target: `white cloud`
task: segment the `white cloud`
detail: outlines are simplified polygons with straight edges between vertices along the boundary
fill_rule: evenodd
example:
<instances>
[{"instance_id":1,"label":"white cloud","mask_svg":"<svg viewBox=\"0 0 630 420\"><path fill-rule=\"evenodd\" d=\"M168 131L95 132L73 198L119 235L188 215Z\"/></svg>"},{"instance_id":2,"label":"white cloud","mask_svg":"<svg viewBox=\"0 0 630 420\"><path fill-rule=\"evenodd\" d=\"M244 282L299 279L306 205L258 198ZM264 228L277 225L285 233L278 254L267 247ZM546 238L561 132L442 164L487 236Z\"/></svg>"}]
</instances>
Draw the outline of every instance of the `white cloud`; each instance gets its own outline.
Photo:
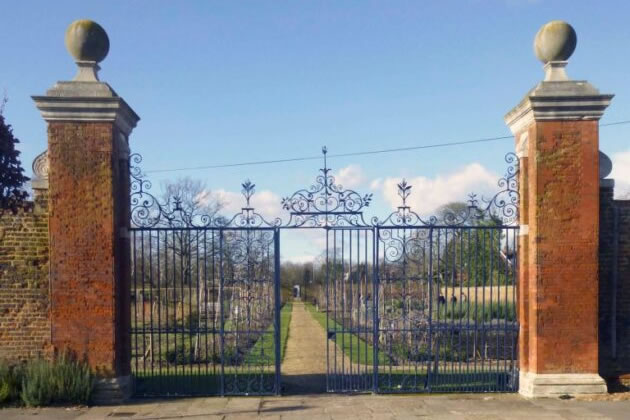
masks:
<instances>
[{"instance_id":1,"label":"white cloud","mask_svg":"<svg viewBox=\"0 0 630 420\"><path fill-rule=\"evenodd\" d=\"M382 187L383 183L383 179L382 178L378 178L371 181L370 185L370 189L374 191L379 191Z\"/></svg>"},{"instance_id":2,"label":"white cloud","mask_svg":"<svg viewBox=\"0 0 630 420\"><path fill-rule=\"evenodd\" d=\"M609 176L615 180L615 196L618 198L630 194L630 150L627 151L616 153L612 155L613 170Z\"/></svg>"},{"instance_id":3,"label":"white cloud","mask_svg":"<svg viewBox=\"0 0 630 420\"><path fill-rule=\"evenodd\" d=\"M281 257L283 261L290 261L300 263L316 261L317 262L321 260L322 255L326 248L326 235L324 229L298 229L296 230L287 230L282 232L281 237Z\"/></svg>"},{"instance_id":4,"label":"white cloud","mask_svg":"<svg viewBox=\"0 0 630 420\"><path fill-rule=\"evenodd\" d=\"M261 191L256 191L252 197L250 202L250 206L255 208L256 212L260 214L267 219L270 223L281 214L281 198L276 194L268 190ZM245 207L246 202L241 192L236 192L220 189L213 192L224 205L221 212L225 217L230 217L237 213L240 213L242 207Z\"/></svg>"},{"instance_id":5,"label":"white cloud","mask_svg":"<svg viewBox=\"0 0 630 420\"><path fill-rule=\"evenodd\" d=\"M305 247L319 255L326 246L326 232L322 229L315 229L305 228L307 229L288 230L283 232L282 240L285 242L290 243L300 244Z\"/></svg>"},{"instance_id":6,"label":"white cloud","mask_svg":"<svg viewBox=\"0 0 630 420\"><path fill-rule=\"evenodd\" d=\"M334 176L336 183L341 185L345 188L355 188L362 184L367 180L365 175L362 169L359 165L352 164L340 169Z\"/></svg>"},{"instance_id":7,"label":"white cloud","mask_svg":"<svg viewBox=\"0 0 630 420\"><path fill-rule=\"evenodd\" d=\"M442 205L455 201L466 201L468 194L473 192L480 196L487 196L494 192L498 192L497 183L500 177L478 163L472 163L451 173L430 178L420 176L406 179L408 183L412 185L411 194L407 202L415 212L421 215L431 214ZM388 177L383 180L374 180L371 186L379 188L385 199L394 209L401 204L397 186L401 179Z\"/></svg>"},{"instance_id":8,"label":"white cloud","mask_svg":"<svg viewBox=\"0 0 630 420\"><path fill-rule=\"evenodd\" d=\"M205 189L199 193L195 198L201 205L206 206L211 205L218 201L220 202L220 198L214 191L210 191L210 190Z\"/></svg>"},{"instance_id":9,"label":"white cloud","mask_svg":"<svg viewBox=\"0 0 630 420\"><path fill-rule=\"evenodd\" d=\"M282 261L287 261L299 264L310 263L315 262L315 261L317 257L315 255L311 255L305 254L307 255L295 255L291 256L291 255L285 257L285 256L282 257Z\"/></svg>"}]
</instances>

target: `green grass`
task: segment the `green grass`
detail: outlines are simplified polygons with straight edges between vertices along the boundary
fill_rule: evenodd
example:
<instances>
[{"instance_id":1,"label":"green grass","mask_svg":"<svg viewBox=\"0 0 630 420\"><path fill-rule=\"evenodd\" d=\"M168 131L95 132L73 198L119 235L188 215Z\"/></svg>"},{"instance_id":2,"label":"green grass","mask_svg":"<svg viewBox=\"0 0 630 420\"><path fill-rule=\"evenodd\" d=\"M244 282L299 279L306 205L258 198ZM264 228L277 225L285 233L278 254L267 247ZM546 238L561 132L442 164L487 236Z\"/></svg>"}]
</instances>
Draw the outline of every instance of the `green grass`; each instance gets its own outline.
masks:
<instances>
[{"instance_id":1,"label":"green grass","mask_svg":"<svg viewBox=\"0 0 630 420\"><path fill-rule=\"evenodd\" d=\"M252 365L275 365L275 359L274 342L273 338L274 326L272 323L267 330L267 332L261 336L247 355L244 360L245 364ZM288 338L289 326L291 318L292 304L287 302L281 309L280 318L281 318L280 337L280 353L281 351L280 362L284 359L286 344Z\"/></svg>"},{"instance_id":2,"label":"green grass","mask_svg":"<svg viewBox=\"0 0 630 420\"><path fill-rule=\"evenodd\" d=\"M134 372L136 379L136 394L145 396L160 395L219 395L221 391L220 365L206 367L203 362L169 366L165 364L161 368L154 366L153 372L149 369ZM274 393L275 362L274 327L272 323L268 328L266 333L261 335L246 356L240 366L224 366L224 385L226 395L254 394L263 394ZM281 358L284 357L291 315L292 305L288 302L281 310Z\"/></svg>"},{"instance_id":3,"label":"green grass","mask_svg":"<svg viewBox=\"0 0 630 420\"><path fill-rule=\"evenodd\" d=\"M185 374L172 372L155 376L136 374L136 395L141 396L208 396L221 394L221 377L220 373L205 372L203 368L200 373L194 369L192 374L188 372ZM226 368L224 379L225 395L238 395L247 394L251 395L275 393L274 380L275 372L245 371Z\"/></svg>"},{"instance_id":4,"label":"green grass","mask_svg":"<svg viewBox=\"0 0 630 420\"><path fill-rule=\"evenodd\" d=\"M439 305L435 311L434 320L469 320L472 322L489 322L498 320L512 322L516 321L516 304L513 302L484 302L486 304L470 302L472 303L452 304L448 303L444 305Z\"/></svg>"},{"instance_id":5,"label":"green grass","mask_svg":"<svg viewBox=\"0 0 630 420\"><path fill-rule=\"evenodd\" d=\"M373 356L374 352L373 346L355 334L343 332L342 326L332 319L328 319L328 329L336 332L335 337L335 341L338 347L342 350L344 354L354 362L358 362L364 365L372 365L374 360ZM326 313L320 312L310 303L306 303L306 306L316 321L325 329L327 328L326 317ZM379 365L389 365L390 361L386 354L379 352L378 357L378 361Z\"/></svg>"},{"instance_id":6,"label":"green grass","mask_svg":"<svg viewBox=\"0 0 630 420\"><path fill-rule=\"evenodd\" d=\"M455 372L451 373L442 372L431 377L431 383L427 382L427 377L426 372L415 374L413 372L403 373L392 372L391 374L385 373L379 373L378 379L379 391L383 393L410 392L431 392L436 393L459 392L512 392L517 390L516 385L511 379L511 374L508 372L481 372L459 373Z\"/></svg>"}]
</instances>

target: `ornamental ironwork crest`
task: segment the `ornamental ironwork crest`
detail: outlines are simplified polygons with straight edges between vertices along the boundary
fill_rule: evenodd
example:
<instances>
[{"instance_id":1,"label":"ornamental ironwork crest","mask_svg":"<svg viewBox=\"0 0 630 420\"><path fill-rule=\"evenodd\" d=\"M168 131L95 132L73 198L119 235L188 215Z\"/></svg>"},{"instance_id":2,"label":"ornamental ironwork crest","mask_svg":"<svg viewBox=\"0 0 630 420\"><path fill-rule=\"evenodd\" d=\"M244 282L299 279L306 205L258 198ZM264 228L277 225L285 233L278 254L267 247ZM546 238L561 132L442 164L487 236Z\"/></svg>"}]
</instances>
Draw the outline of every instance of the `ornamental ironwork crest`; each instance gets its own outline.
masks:
<instances>
[{"instance_id":1,"label":"ornamental ironwork crest","mask_svg":"<svg viewBox=\"0 0 630 420\"><path fill-rule=\"evenodd\" d=\"M181 197L175 196L163 202L150 192L152 185L140 168L142 157L138 154L131 154L130 159L131 197L131 222L136 227L220 228L293 228L377 227L450 226L469 226L484 220L494 220L503 225L515 225L518 221L519 194L518 189L518 157L513 153L508 153L505 158L507 170L498 182L499 191L488 198L472 193L466 198L466 206L455 209L444 209L440 215L423 216L414 211L408 203L413 187L403 178L397 185L400 204L391 214L382 219L375 216L366 222L363 211L371 205L373 193L362 194L338 184L327 163L327 148L323 146L322 151L324 164L315 179L314 183L282 198L280 205L289 215L286 223L279 217L269 220L256 211L251 201L255 193L255 184L248 180L241 184L244 204L240 212L230 216L203 214L183 208Z\"/></svg>"}]
</instances>

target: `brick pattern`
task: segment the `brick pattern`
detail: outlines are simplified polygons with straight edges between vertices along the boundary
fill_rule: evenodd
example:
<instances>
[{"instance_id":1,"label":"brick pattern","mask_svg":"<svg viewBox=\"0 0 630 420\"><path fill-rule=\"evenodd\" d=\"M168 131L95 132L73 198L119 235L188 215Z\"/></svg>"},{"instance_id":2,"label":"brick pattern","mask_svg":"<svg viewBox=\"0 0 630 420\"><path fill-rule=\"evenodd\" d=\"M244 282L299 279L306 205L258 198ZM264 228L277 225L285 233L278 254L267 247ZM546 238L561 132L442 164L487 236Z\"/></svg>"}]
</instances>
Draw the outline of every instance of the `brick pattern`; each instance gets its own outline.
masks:
<instances>
[{"instance_id":1,"label":"brick pattern","mask_svg":"<svg viewBox=\"0 0 630 420\"><path fill-rule=\"evenodd\" d=\"M10 212L5 212L0 218L0 360L15 362L38 356L45 356L50 354L49 289L48 203L47 192L43 191L36 195L34 204L14 215Z\"/></svg>"},{"instance_id":2,"label":"brick pattern","mask_svg":"<svg viewBox=\"0 0 630 420\"><path fill-rule=\"evenodd\" d=\"M599 249L600 271L599 318L600 332L599 337L600 349L599 353L600 375L608 379L620 378L630 380L630 200L613 200L613 188L601 188L600 193L600 230ZM618 261L614 261L614 206L618 211ZM616 262L618 269L617 288L613 290L613 268ZM613 327L616 331L616 355L613 357ZM613 316L612 300L616 292L616 321Z\"/></svg>"},{"instance_id":3,"label":"brick pattern","mask_svg":"<svg viewBox=\"0 0 630 420\"><path fill-rule=\"evenodd\" d=\"M529 301L528 314L528 370L537 373L598 373L598 245L599 188L598 175L598 121L538 121L529 128L528 175L528 220L529 224L527 269L529 281L528 288Z\"/></svg>"},{"instance_id":4,"label":"brick pattern","mask_svg":"<svg viewBox=\"0 0 630 420\"><path fill-rule=\"evenodd\" d=\"M129 181L121 181L127 172L120 164L116 130L113 123L83 122L51 122L48 126L49 149L50 219L51 262L52 342L55 349L69 349L81 357L85 357L94 370L103 376L118 376L129 374L128 321L129 302L128 283L128 268L120 259L121 253L119 229L128 212L129 191L123 188Z\"/></svg>"},{"instance_id":5,"label":"brick pattern","mask_svg":"<svg viewBox=\"0 0 630 420\"><path fill-rule=\"evenodd\" d=\"M529 367L529 280L528 260L529 256L528 237L524 229L520 231L518 241L518 278L517 301L519 317L519 340L518 344L519 368L523 371L528 371ZM520 226L528 225L528 209L529 203L528 190L528 173L529 157L522 157L519 162L519 222Z\"/></svg>"}]
</instances>

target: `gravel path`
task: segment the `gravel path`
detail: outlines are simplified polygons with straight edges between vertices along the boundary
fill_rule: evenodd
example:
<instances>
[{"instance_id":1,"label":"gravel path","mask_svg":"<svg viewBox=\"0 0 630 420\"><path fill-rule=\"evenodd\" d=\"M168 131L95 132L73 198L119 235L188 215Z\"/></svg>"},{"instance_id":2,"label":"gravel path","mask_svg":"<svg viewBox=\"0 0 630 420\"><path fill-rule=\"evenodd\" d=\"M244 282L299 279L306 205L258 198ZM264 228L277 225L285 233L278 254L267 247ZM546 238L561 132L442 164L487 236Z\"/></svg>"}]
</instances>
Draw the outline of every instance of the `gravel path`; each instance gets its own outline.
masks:
<instances>
[{"instance_id":1,"label":"gravel path","mask_svg":"<svg viewBox=\"0 0 630 420\"><path fill-rule=\"evenodd\" d=\"M320 393L326 391L326 371L327 367L326 360L327 356L326 351L327 342L325 330L321 326L311 315L302 302L294 302L293 306L285 355L281 368L283 385L283 392L289 394ZM349 363L349 359L343 356L339 349L337 355L339 367L343 358L346 367Z\"/></svg>"}]
</instances>

